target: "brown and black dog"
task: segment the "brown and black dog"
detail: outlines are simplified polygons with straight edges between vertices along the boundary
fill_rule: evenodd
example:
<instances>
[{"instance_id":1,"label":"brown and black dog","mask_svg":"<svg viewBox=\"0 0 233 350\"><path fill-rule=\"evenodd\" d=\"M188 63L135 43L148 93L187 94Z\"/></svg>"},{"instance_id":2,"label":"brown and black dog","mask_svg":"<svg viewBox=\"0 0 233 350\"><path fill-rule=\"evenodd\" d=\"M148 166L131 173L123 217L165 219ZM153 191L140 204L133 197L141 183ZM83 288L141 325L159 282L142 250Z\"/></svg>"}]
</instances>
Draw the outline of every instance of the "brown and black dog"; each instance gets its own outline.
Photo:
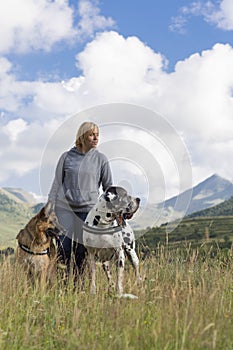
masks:
<instances>
[{"instance_id":1,"label":"brown and black dog","mask_svg":"<svg viewBox=\"0 0 233 350\"><path fill-rule=\"evenodd\" d=\"M51 281L56 273L56 249L52 238L56 238L58 233L64 233L64 228L60 225L50 202L48 202L28 223L23 229L21 229L16 238L18 241L18 246L16 250L16 261L23 266L28 275L29 279L33 282L38 280L42 289L46 286L47 281Z\"/></svg>"}]
</instances>

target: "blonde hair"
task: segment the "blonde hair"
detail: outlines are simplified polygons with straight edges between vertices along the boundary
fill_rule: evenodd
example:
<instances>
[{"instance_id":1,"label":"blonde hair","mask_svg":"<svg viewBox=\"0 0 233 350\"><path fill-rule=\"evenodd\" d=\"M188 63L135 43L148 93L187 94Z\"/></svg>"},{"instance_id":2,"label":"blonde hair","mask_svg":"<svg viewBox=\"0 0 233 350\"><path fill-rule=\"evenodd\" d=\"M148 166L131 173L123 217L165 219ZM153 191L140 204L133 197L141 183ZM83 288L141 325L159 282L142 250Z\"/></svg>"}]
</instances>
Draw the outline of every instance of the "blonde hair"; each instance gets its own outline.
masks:
<instances>
[{"instance_id":1,"label":"blonde hair","mask_svg":"<svg viewBox=\"0 0 233 350\"><path fill-rule=\"evenodd\" d=\"M80 126L78 130L76 135L76 139L75 144L77 148L82 148L85 143L86 135L87 132L95 129L99 130L98 126L95 123L91 122L83 122Z\"/></svg>"}]
</instances>

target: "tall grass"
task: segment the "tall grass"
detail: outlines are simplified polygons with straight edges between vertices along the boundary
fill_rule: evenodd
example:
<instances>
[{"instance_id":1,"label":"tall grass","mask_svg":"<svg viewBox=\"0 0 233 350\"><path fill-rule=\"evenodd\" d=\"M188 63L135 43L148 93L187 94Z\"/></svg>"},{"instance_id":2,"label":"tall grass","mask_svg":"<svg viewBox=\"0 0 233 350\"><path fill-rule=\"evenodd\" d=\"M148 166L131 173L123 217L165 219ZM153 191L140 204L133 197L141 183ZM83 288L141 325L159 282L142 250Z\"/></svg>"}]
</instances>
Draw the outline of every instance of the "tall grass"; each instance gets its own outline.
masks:
<instances>
[{"instance_id":1,"label":"tall grass","mask_svg":"<svg viewBox=\"0 0 233 350\"><path fill-rule=\"evenodd\" d=\"M61 285L57 284L43 293L37 288L28 286L25 280L23 271L15 265L13 261L8 259L0 264L0 349L8 350L19 349L80 349L113 349L128 350L136 349L181 350L216 349L233 350L233 259L230 251L211 257L211 249L202 254L198 249L193 250L188 246L183 249L172 250L162 247L158 249L156 256L149 257L141 262L141 269L144 279L142 286L137 286L131 266L127 265L125 275L125 292L137 295L139 299L126 299L110 296L106 293L107 287L105 277L99 265L97 272L97 282L98 290L96 295L90 295L86 284L84 293L78 288L74 290L72 282L65 290Z\"/></svg>"}]
</instances>

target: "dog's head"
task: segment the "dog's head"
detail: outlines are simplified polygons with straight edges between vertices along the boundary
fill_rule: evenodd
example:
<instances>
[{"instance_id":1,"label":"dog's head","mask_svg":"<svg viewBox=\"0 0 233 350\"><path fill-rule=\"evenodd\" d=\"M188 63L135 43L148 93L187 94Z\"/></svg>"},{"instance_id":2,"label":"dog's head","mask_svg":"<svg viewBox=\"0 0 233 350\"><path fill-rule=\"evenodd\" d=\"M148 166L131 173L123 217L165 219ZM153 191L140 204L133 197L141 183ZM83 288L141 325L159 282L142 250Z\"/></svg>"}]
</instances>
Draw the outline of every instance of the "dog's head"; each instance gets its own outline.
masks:
<instances>
[{"instance_id":1,"label":"dog's head","mask_svg":"<svg viewBox=\"0 0 233 350\"><path fill-rule=\"evenodd\" d=\"M50 244L53 238L56 238L59 233L64 235L65 230L61 224L60 224L52 206L49 202L31 219L25 227L25 228L20 230L16 237L19 242L28 246L35 245L39 245Z\"/></svg>"},{"instance_id":2,"label":"dog's head","mask_svg":"<svg viewBox=\"0 0 233 350\"><path fill-rule=\"evenodd\" d=\"M138 210L140 201L140 198L136 198L129 195L126 190L122 187L116 186L111 186L105 191L104 195L104 198L107 204L107 206L115 215L115 217L118 222L121 226L125 226L125 220L130 219L133 217L134 213Z\"/></svg>"},{"instance_id":3,"label":"dog's head","mask_svg":"<svg viewBox=\"0 0 233 350\"><path fill-rule=\"evenodd\" d=\"M40 232L44 233L48 237L54 238L58 235L56 234L61 234L65 233L65 229L64 228L59 222L54 210L53 206L49 201L40 211L37 215L37 225L39 229Z\"/></svg>"}]
</instances>

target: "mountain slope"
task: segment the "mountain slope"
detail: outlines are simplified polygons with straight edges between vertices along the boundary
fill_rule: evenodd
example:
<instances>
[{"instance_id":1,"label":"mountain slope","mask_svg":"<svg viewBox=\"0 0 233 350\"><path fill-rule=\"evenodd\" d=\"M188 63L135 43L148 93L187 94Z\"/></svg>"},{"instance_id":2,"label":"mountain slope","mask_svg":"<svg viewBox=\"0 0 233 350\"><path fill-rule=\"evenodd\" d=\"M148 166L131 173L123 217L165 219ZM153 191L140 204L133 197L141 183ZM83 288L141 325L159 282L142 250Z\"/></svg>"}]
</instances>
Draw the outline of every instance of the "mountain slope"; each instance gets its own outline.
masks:
<instances>
[{"instance_id":1,"label":"mountain slope","mask_svg":"<svg viewBox=\"0 0 233 350\"><path fill-rule=\"evenodd\" d=\"M208 208L216 205L223 202L233 196L233 183L215 174L203 181L193 188L192 196L191 201L188 208L187 213L188 214ZM178 197L177 196L165 201L165 208L174 207ZM186 198L185 197L187 190L179 196L182 203L182 197Z\"/></svg>"},{"instance_id":2,"label":"mountain slope","mask_svg":"<svg viewBox=\"0 0 233 350\"><path fill-rule=\"evenodd\" d=\"M142 239L143 245L155 249L158 244L166 245L169 238L169 243L175 247L180 246L184 241L186 246L192 243L192 247L199 246L205 242L205 247L213 244L215 248L210 251L212 255L214 250L216 255L221 248L232 249L233 235L233 195L231 198L211 207L195 212L184 217L181 222L177 221L177 225L174 225L174 229L169 232L169 236L168 238L167 224L170 220L165 221L160 225L152 227L146 229ZM193 190L193 197L194 201L204 199L204 202L200 202L203 206L213 204L212 199L217 202L230 195L232 190L232 184L228 181L214 175L196 186ZM169 201L169 205L175 205L170 199ZM188 210L191 210L196 207L195 205ZM169 218L164 215L164 218L168 219ZM141 234L140 229L138 234ZM137 237L138 232L135 232Z\"/></svg>"},{"instance_id":3,"label":"mountain slope","mask_svg":"<svg viewBox=\"0 0 233 350\"><path fill-rule=\"evenodd\" d=\"M232 197L228 200L224 201L224 202L210 208L192 213L193 214L191 214L187 216L191 218L200 217L206 217L225 216L233 216L233 197Z\"/></svg>"},{"instance_id":4,"label":"mountain slope","mask_svg":"<svg viewBox=\"0 0 233 350\"><path fill-rule=\"evenodd\" d=\"M5 188L0 189L1 192L8 196L15 201L21 203L30 203L28 204L38 203L34 195L33 197L33 194L27 192L19 188L3 187Z\"/></svg>"},{"instance_id":5,"label":"mountain slope","mask_svg":"<svg viewBox=\"0 0 233 350\"><path fill-rule=\"evenodd\" d=\"M186 212L184 212L187 202L187 198L189 198L189 190L185 191L178 196L175 196L162 203L154 204L148 204L146 210L140 209L142 214L136 217L137 222L134 226L136 229L157 226L167 222L171 222L175 220L191 214L214 206L227 200L233 196L233 183L215 174L193 187L192 192L191 199Z\"/></svg>"},{"instance_id":6,"label":"mountain slope","mask_svg":"<svg viewBox=\"0 0 233 350\"><path fill-rule=\"evenodd\" d=\"M217 175L213 175L204 181L195 186L192 193L191 201L188 208L187 213L182 213L182 208L178 208L175 206L178 196L172 198L167 200L163 203L149 205L145 208L141 207L130 223L135 229L142 229L148 227L156 227L167 222L171 222L180 217L198 212L200 213L195 215L203 216L208 215L209 212L200 212L214 206L219 203L223 203L233 197L233 184L229 181ZM0 241L8 237L13 238L16 236L18 229L23 227L33 215L39 211L43 204L41 203L35 203L31 195L21 189L9 188L0 189ZM232 215L232 209L231 204L233 200L230 200L230 202L225 204L225 208L219 206L216 210L216 215L223 215L228 209L229 215ZM179 195L179 201L182 205L182 201L185 201L187 194L187 190ZM230 208L226 209L227 205Z\"/></svg>"},{"instance_id":7,"label":"mountain slope","mask_svg":"<svg viewBox=\"0 0 233 350\"><path fill-rule=\"evenodd\" d=\"M0 189L0 217L3 222L3 218L9 216L10 220L12 221L18 217L21 219L23 217L27 217L30 213L29 207L27 207L24 203L23 205L20 201L16 201L13 197L8 195Z\"/></svg>"},{"instance_id":8,"label":"mountain slope","mask_svg":"<svg viewBox=\"0 0 233 350\"><path fill-rule=\"evenodd\" d=\"M15 240L15 238L20 229L24 227L25 225L34 214L34 207L25 202L16 196L12 193L7 191L4 189L0 189L0 242L5 242Z\"/></svg>"}]
</instances>

